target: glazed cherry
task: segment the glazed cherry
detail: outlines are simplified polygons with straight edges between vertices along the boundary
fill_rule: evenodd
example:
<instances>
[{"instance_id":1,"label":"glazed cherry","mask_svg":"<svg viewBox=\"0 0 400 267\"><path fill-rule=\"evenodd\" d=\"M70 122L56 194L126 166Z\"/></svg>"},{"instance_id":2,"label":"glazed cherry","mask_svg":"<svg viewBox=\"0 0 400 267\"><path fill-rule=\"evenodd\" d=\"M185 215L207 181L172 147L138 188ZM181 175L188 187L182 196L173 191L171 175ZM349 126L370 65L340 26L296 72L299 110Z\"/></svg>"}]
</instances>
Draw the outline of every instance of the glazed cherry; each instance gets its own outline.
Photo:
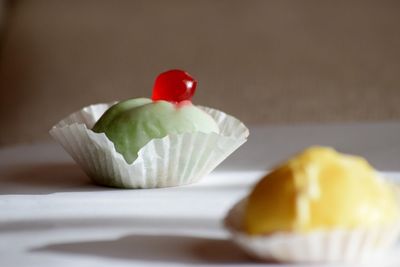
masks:
<instances>
[{"instance_id":1,"label":"glazed cherry","mask_svg":"<svg viewBox=\"0 0 400 267\"><path fill-rule=\"evenodd\" d=\"M159 100L163 100L171 102L178 103L182 101L187 100L191 101L196 89L197 81L186 72L181 70L170 70L160 74L156 79L153 89L152 100L156 101Z\"/></svg>"}]
</instances>

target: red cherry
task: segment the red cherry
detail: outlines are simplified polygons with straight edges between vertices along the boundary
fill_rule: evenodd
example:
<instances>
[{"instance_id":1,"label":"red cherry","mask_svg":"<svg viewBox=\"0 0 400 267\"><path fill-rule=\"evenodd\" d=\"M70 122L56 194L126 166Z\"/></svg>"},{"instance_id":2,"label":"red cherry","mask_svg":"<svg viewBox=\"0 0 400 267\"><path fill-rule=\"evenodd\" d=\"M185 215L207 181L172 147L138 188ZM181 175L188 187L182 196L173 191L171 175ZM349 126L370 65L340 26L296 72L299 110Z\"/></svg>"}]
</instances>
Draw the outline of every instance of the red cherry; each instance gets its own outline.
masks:
<instances>
[{"instance_id":1,"label":"red cherry","mask_svg":"<svg viewBox=\"0 0 400 267\"><path fill-rule=\"evenodd\" d=\"M156 101L159 100L164 100L177 103L186 100L190 101L194 94L197 86L197 81L186 72L181 70L170 70L160 74L156 79L153 89L152 100Z\"/></svg>"}]
</instances>

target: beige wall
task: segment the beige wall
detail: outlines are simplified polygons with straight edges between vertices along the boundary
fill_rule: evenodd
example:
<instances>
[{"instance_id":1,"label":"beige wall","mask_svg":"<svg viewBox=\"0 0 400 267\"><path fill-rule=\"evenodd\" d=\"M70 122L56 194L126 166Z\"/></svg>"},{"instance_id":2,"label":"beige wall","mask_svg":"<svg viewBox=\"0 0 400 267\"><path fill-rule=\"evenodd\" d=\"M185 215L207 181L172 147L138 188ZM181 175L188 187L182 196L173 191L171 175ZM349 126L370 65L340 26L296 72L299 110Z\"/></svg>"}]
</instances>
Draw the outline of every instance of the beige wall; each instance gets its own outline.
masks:
<instances>
[{"instance_id":1,"label":"beige wall","mask_svg":"<svg viewBox=\"0 0 400 267\"><path fill-rule=\"evenodd\" d=\"M3 129L0 133L0 145L43 139L47 138L47 129L61 117L87 104L124 98L150 95L155 74L170 68L184 68L198 78L199 84L196 103L219 108L237 116L249 124L390 120L400 120L400 1L210 1L105 1L29 0L13 2L7 27L7 34L0 59L0 122Z\"/></svg>"},{"instance_id":2,"label":"beige wall","mask_svg":"<svg viewBox=\"0 0 400 267\"><path fill-rule=\"evenodd\" d=\"M5 12L6 8L5 4L6 4L5 0L0 0L0 47L1 45L2 40L3 36L3 33L5 17Z\"/></svg>"}]
</instances>

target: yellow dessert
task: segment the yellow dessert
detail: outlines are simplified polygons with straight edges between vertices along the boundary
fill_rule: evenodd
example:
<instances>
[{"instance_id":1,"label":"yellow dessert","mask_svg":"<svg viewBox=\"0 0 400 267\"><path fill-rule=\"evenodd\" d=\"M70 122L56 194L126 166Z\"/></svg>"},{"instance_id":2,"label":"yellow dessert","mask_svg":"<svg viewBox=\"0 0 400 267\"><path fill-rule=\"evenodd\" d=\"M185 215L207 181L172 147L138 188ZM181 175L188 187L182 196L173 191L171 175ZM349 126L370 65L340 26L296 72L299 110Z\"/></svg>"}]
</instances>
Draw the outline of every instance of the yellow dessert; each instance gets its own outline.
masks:
<instances>
[{"instance_id":1,"label":"yellow dessert","mask_svg":"<svg viewBox=\"0 0 400 267\"><path fill-rule=\"evenodd\" d=\"M311 147L278 167L259 182L251 193L244 211L244 230L251 235L258 235L267 234L278 231L294 231L304 233L314 230L325 229L352 229L362 226L378 226L393 223L399 218L398 207L394 190L390 184L380 177L364 158L341 154L331 148L323 147Z\"/></svg>"}]
</instances>

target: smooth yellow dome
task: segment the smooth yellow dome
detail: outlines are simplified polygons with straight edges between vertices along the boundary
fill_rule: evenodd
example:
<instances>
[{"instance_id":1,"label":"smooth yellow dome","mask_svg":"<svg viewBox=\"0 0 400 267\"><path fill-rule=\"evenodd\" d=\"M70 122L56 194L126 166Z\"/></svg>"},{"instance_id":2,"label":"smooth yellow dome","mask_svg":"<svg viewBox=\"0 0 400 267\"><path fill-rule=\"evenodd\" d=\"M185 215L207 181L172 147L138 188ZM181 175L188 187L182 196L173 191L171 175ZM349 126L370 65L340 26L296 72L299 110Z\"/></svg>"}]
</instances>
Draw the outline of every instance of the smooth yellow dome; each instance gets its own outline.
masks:
<instances>
[{"instance_id":1,"label":"smooth yellow dome","mask_svg":"<svg viewBox=\"0 0 400 267\"><path fill-rule=\"evenodd\" d=\"M393 187L380 177L364 158L341 154L331 148L323 147L311 147L280 166L266 176L255 186L248 199L244 221L245 230L250 234L266 234L277 231L289 231L306 232L311 230L339 228L349 229L361 226L372 226L395 222L398 217L398 208L395 193Z\"/></svg>"}]
</instances>

